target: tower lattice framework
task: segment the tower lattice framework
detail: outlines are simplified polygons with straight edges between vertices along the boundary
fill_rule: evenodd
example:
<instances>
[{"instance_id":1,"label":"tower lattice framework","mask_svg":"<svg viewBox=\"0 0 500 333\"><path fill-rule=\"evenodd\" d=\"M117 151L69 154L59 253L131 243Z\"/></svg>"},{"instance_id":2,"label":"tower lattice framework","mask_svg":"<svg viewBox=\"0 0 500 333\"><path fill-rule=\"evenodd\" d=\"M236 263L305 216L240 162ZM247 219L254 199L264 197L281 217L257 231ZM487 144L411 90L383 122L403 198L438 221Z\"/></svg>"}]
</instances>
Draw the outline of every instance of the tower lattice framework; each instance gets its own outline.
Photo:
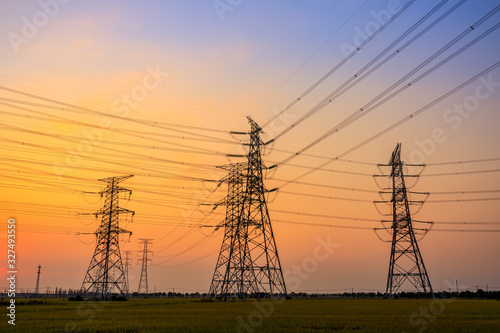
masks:
<instances>
[{"instance_id":1,"label":"tower lattice framework","mask_svg":"<svg viewBox=\"0 0 500 333\"><path fill-rule=\"evenodd\" d=\"M147 294L149 293L148 282L148 263L152 261L152 259L148 258L148 255L153 252L150 250L148 250L148 246L152 244L152 239L139 239L140 241L143 245L143 250L139 251L139 253L142 253L142 258L140 259L142 263L141 265L142 267L141 273L138 290L138 293L143 293Z\"/></svg>"},{"instance_id":2,"label":"tower lattice framework","mask_svg":"<svg viewBox=\"0 0 500 333\"><path fill-rule=\"evenodd\" d=\"M264 178L263 170L266 168L262 159L262 149L265 145L260 136L262 129L251 118L247 117L251 127L250 133L244 133L232 132L236 134L250 134L247 157L246 170L241 177L233 174L234 179L242 178L241 184L229 189L228 196L233 202L227 206L231 209L226 215L232 223L226 223L225 234L214 276L209 294L225 297L231 294L235 294L241 298L252 297L274 297L276 294L286 296L287 292L268 210L265 196L267 192L263 182ZM236 194L235 189L244 187L242 193ZM226 265L225 274L220 273Z\"/></svg>"},{"instance_id":3,"label":"tower lattice framework","mask_svg":"<svg viewBox=\"0 0 500 333\"><path fill-rule=\"evenodd\" d=\"M422 257L416 238L411 216L410 207L411 202L408 198L408 193L405 182L405 175L403 169L404 164L401 159L401 144L398 143L392 154L391 158L388 165L392 168L390 173L392 192L392 197L390 202L392 207L392 242L386 290L386 296L392 298L394 295L406 281L412 284L417 290L426 294L427 296L434 297L432 287Z\"/></svg>"},{"instance_id":4,"label":"tower lattice framework","mask_svg":"<svg viewBox=\"0 0 500 333\"><path fill-rule=\"evenodd\" d=\"M130 257L130 253L131 255L132 251L124 251L125 257L123 261L125 277L126 285L124 292L128 297L129 295L130 288L129 271L130 263L132 259Z\"/></svg>"},{"instance_id":5,"label":"tower lattice framework","mask_svg":"<svg viewBox=\"0 0 500 333\"><path fill-rule=\"evenodd\" d=\"M128 288L122 261L119 244L119 235L123 233L127 233L131 236L131 232L123 229L119 227L119 214L130 213L134 214L135 212L119 207L119 193L124 192L131 194L130 190L120 187L119 183L134 176L132 175L127 176L111 177L98 180L107 183L107 188L100 192L101 197L105 196L104 205L102 209L95 213L96 217L100 215L102 217L100 225L95 233L96 239L96 247L81 288L82 292L103 299L107 299L113 294L118 294L126 298L125 292Z\"/></svg>"},{"instance_id":6,"label":"tower lattice framework","mask_svg":"<svg viewBox=\"0 0 500 333\"><path fill-rule=\"evenodd\" d=\"M245 186L245 181L246 163L235 163L219 167L228 171L228 176L220 181L228 184L227 197L215 205L226 205L226 216L221 226L224 226L224 236L209 292L209 296L218 296L226 299L232 297L244 298L250 294L255 294L258 290L256 283L256 278L253 269L245 269L252 266L248 243L244 241L246 229L241 227L240 218L242 211L242 203Z\"/></svg>"}]
</instances>

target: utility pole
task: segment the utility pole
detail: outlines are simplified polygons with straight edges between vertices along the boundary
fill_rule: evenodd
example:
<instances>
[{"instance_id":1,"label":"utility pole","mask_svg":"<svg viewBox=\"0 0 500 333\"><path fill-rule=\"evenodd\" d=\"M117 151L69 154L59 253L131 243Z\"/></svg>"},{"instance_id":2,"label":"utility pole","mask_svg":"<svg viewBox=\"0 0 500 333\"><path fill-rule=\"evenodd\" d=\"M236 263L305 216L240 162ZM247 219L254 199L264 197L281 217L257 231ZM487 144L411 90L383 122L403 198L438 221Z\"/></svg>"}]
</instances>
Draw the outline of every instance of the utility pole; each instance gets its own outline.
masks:
<instances>
[{"instance_id":1,"label":"utility pole","mask_svg":"<svg viewBox=\"0 0 500 333\"><path fill-rule=\"evenodd\" d=\"M38 297L39 291L39 281L41 270L41 265L39 264L38 266L37 277L35 291L35 297Z\"/></svg>"},{"instance_id":2,"label":"utility pole","mask_svg":"<svg viewBox=\"0 0 500 333\"><path fill-rule=\"evenodd\" d=\"M129 288L130 284L129 279L129 268L131 261L132 260L130 256L132 252L133 251L124 251L125 256L124 260L124 264L125 282L125 289L124 291L127 296L129 296Z\"/></svg>"},{"instance_id":3,"label":"utility pole","mask_svg":"<svg viewBox=\"0 0 500 333\"><path fill-rule=\"evenodd\" d=\"M378 201L392 204L392 223L391 227L392 235L392 241L389 267L386 290L386 296L391 299L405 281L410 282L417 290L423 292L430 297L434 298L432 287L417 243L411 217L405 179L408 175L404 175L403 168L404 164L401 159L401 144L398 143L392 154L391 158L388 165L384 165L380 164L379 166L391 166L391 177L392 197L390 201Z\"/></svg>"},{"instance_id":4,"label":"utility pole","mask_svg":"<svg viewBox=\"0 0 500 333\"><path fill-rule=\"evenodd\" d=\"M138 293L143 293L148 294L148 279L147 270L148 262L152 261L152 259L148 258L148 254L153 252L150 250L148 250L148 245L151 245L153 239L139 239L141 244L142 243L144 247L143 250L139 251L139 253L142 253L142 259L138 259L142 261L142 267L140 280L138 289Z\"/></svg>"},{"instance_id":5,"label":"utility pole","mask_svg":"<svg viewBox=\"0 0 500 333\"><path fill-rule=\"evenodd\" d=\"M234 157L247 157L246 170L242 175L243 181L239 180L239 175L230 172L229 179L233 178L234 186L227 191L238 191L244 183L244 189L238 194L228 192L226 218L225 224L226 228L225 236L214 275L209 295L217 295L225 298L234 293L238 298L255 297L260 298L261 296L273 298L276 294L286 297L287 293L276 244L267 206L266 197L267 190L264 185L264 175L263 170L266 168L262 159L262 149L265 145L260 136L262 129L251 118L247 117L251 127L250 133L232 132L232 134L242 134L250 136L247 155L228 155ZM225 274L220 264L225 265ZM231 212L236 208L235 213Z\"/></svg>"},{"instance_id":6,"label":"utility pole","mask_svg":"<svg viewBox=\"0 0 500 333\"><path fill-rule=\"evenodd\" d=\"M94 214L97 216L102 216L101 224L95 233L96 237L96 247L81 288L83 294L90 294L101 299L109 299L112 293L116 293L126 298L125 291L127 286L119 245L119 235L122 233L128 233L130 237L132 233L119 227L119 215L130 213L133 215L135 212L119 207L119 193L124 192L131 194L130 190L120 187L119 183L134 176L129 174L129 176L111 177L98 180L107 183L107 188L100 192L101 197L105 196L105 200L103 208ZM113 274L113 269L116 269L116 274Z\"/></svg>"}]
</instances>

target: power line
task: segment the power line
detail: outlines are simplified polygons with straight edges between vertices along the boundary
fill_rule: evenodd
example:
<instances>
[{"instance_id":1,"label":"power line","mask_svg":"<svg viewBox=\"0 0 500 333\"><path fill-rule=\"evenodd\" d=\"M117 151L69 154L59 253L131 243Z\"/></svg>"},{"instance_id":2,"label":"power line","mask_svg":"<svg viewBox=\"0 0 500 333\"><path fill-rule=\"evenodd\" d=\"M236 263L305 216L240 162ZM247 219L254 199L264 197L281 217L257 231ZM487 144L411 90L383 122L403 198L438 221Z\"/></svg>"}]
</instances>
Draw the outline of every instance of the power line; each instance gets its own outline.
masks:
<instances>
[{"instance_id":1,"label":"power line","mask_svg":"<svg viewBox=\"0 0 500 333\"><path fill-rule=\"evenodd\" d=\"M400 15L416 0L410 0L397 12L393 15L364 41L355 49L343 59L336 65L326 74L303 93L299 97L293 101L286 107L282 110L273 116L270 120L263 124L262 128L265 128L267 126L278 117L292 107L327 79L335 72L346 63L358 52L367 44L372 40L380 33Z\"/></svg>"},{"instance_id":2,"label":"power line","mask_svg":"<svg viewBox=\"0 0 500 333\"><path fill-rule=\"evenodd\" d=\"M315 140L287 158L281 161L278 165L284 165L305 151L311 148L320 142L334 134L358 120L362 117L390 100L428 75L458 55L495 30L500 27L500 23L497 24L443 60L416 78L404 85L394 92L387 96L395 88L420 70L459 41L498 11L500 7L499 5L470 27L435 53L396 82L358 110Z\"/></svg>"},{"instance_id":3,"label":"power line","mask_svg":"<svg viewBox=\"0 0 500 333\"><path fill-rule=\"evenodd\" d=\"M172 142L168 142L168 144L183 147L193 148L198 150L192 150L176 148L161 146L152 146L141 144L128 142L107 140L100 140L98 144L105 144L125 146L137 148L142 148L152 150L159 150L179 152L191 154L204 154L222 156L226 156L227 153L206 149L197 148L190 146L176 143ZM83 142L88 141L81 137L69 135L59 134L50 134L38 131L20 128L20 127L9 125L5 123L1 125L9 129L21 132L38 135L42 135L50 137L54 139L58 139L67 141L72 142Z\"/></svg>"},{"instance_id":4,"label":"power line","mask_svg":"<svg viewBox=\"0 0 500 333\"><path fill-rule=\"evenodd\" d=\"M84 89L81 89L73 87L65 86L32 80L23 79L23 78L14 77L6 75L0 75L2 77L10 79L24 81L43 85L44 87L49 86L77 91L89 92L95 94L113 97L117 97L116 94L111 94ZM219 111L211 111L204 109L192 107L173 104L162 103L148 100L144 100L140 102L143 103L154 104L163 106L194 110L197 111L214 112L223 113ZM163 96L162 97L175 99L177 98ZM17 61L22 59L16 58ZM226 114L230 114L225 112L224 112ZM194 103L197 104L199 103Z\"/></svg>"},{"instance_id":5,"label":"power line","mask_svg":"<svg viewBox=\"0 0 500 333\"><path fill-rule=\"evenodd\" d=\"M273 178L273 180L278 181L284 182L286 184L294 184L307 186L324 188L335 189L350 191L358 192L373 193L378 193L378 191L365 189L355 188L337 186L324 184L320 184L308 182L302 182L293 180L291 181L283 179Z\"/></svg>"},{"instance_id":6,"label":"power line","mask_svg":"<svg viewBox=\"0 0 500 333\"><path fill-rule=\"evenodd\" d=\"M140 176L144 176L154 178L158 178L175 179L180 177L175 174L159 171L155 171L159 173L135 173ZM5 157L4 160L7 161L19 162L38 165L41 166L45 166L53 168L55 164L47 162L36 161L25 159L18 159ZM118 170L93 167L75 166L72 169L89 171L103 173L109 173L118 172ZM35 171L27 172L23 172L23 174L33 174L39 171L36 169L28 168ZM43 174L56 176L56 174L52 172L52 173L41 171ZM189 179L190 180L205 181L206 179L199 178ZM20 167L19 165L11 164L6 164L15 167ZM13 170L11 171L17 173L15 174L20 174L19 170ZM133 168L131 165L130 167L132 170ZM188 180L187 178L183 180Z\"/></svg>"},{"instance_id":7,"label":"power line","mask_svg":"<svg viewBox=\"0 0 500 333\"><path fill-rule=\"evenodd\" d=\"M334 200L350 201L359 202L363 202L372 203L372 200L368 200L352 198L348 198L329 196L321 195L311 194L300 192L285 191L281 191L278 193L294 195L303 196L314 198L320 198Z\"/></svg>"},{"instance_id":8,"label":"power line","mask_svg":"<svg viewBox=\"0 0 500 333\"><path fill-rule=\"evenodd\" d=\"M125 165L121 160L127 157L115 154L93 151L91 155L103 156L104 158L92 160L102 163L115 164L135 170L150 171L141 175L146 176L154 176L162 178L179 178L179 174L165 171L162 169L185 172L185 169L181 167L158 165L150 165L145 163L143 159L138 158L133 161L128 161ZM24 147L30 144L20 141L13 142L17 145L15 148L0 144L0 146L7 150L11 150L17 153L22 151L26 153L47 156L59 157L62 152L62 148L46 145L42 146L42 149L34 149L31 147L40 148L40 146L31 144L30 147ZM80 166L78 162L68 161L64 164L60 164L57 162L49 163L42 160L24 158L22 159L10 157L6 157L6 159L13 160L17 160L22 162L29 161L28 163L50 166L56 175L65 173L63 169L87 169L87 167ZM190 171L196 173L213 175L214 170L207 168L205 169L196 169ZM200 181L211 181L205 177L203 178L194 178ZM112 172L120 172L124 169L121 168ZM159 162L151 159L150 163L157 163ZM96 168L88 167L89 172ZM80 156L83 159L88 156ZM42 150L48 150L46 153ZM69 157L74 155L65 155ZM81 158L79 156L74 158ZM109 158L116 157L116 159Z\"/></svg>"},{"instance_id":9,"label":"power line","mask_svg":"<svg viewBox=\"0 0 500 333\"><path fill-rule=\"evenodd\" d=\"M312 60L313 57L317 55L322 48L327 45L328 42L354 17L369 0L365 0L365 2L346 20L319 48L300 65L299 68L294 71L291 76L290 76L276 89L268 96L266 100L259 105L258 110L264 104L278 91L296 75L308 62ZM280 115L274 117L263 125L262 127L265 127ZM289 108L292 106L288 107Z\"/></svg>"},{"instance_id":10,"label":"power line","mask_svg":"<svg viewBox=\"0 0 500 333\"><path fill-rule=\"evenodd\" d=\"M102 116L106 118L112 118L156 128L160 128L182 133L190 134L198 136L202 138L213 139L213 137L204 134L192 133L176 128L177 127L186 127L191 128L191 125L172 124L158 121L152 121L129 118L104 112L78 106L48 98L43 97L2 86L0 86L0 89L10 92L56 104L63 106L63 107L56 108L57 110L87 114L92 114ZM42 104L36 105L42 107L54 108L55 107ZM37 104L35 103L23 102L26 104Z\"/></svg>"},{"instance_id":11,"label":"power line","mask_svg":"<svg viewBox=\"0 0 500 333\"><path fill-rule=\"evenodd\" d=\"M452 161L439 162L429 163L425 163L425 167L432 166L437 166L457 164L467 164L474 163L491 162L500 161L500 158L483 158L481 159L466 160ZM373 162L345 159L340 158L336 161L341 162L364 165L375 166L379 163L377 162ZM307 153L303 153L302 156L328 160L331 158L324 155L320 155ZM291 154L295 153L294 151L276 148L273 148L273 152L274 151Z\"/></svg>"},{"instance_id":12,"label":"power line","mask_svg":"<svg viewBox=\"0 0 500 333\"><path fill-rule=\"evenodd\" d=\"M322 109L369 75L388 61L421 36L436 24L446 17L466 0L462 0L459 4L456 5L446 13L436 20L425 29L411 39L411 40L387 57L367 73L363 75L361 74L386 54L413 31L436 11L447 2L447 0L439 2L436 6L402 34L381 52L360 70L356 74L346 81L334 91L299 119L274 137L273 141L275 141L292 129Z\"/></svg>"},{"instance_id":13,"label":"power line","mask_svg":"<svg viewBox=\"0 0 500 333\"><path fill-rule=\"evenodd\" d=\"M126 151L115 148L112 148L101 146L96 147L96 148L114 152L118 152L127 155L144 158L148 160L154 160L173 164L182 165L213 168L215 169L217 167L214 165L210 165L198 163L186 162L167 159L150 156L138 153L134 153L130 151ZM72 142L75 140L68 139L64 139L60 136L53 134L45 133L37 131L29 130L24 131L41 136L51 137L52 138L70 142ZM40 147L44 148L44 146L35 145L28 142L23 142L15 140L4 138L0 138L4 141L26 145L33 146L40 148ZM3 124L2 126L12 126ZM91 158L90 156L86 156L86 158ZM81 142L81 139L76 140Z\"/></svg>"},{"instance_id":14,"label":"power line","mask_svg":"<svg viewBox=\"0 0 500 333\"><path fill-rule=\"evenodd\" d=\"M130 153L131 156L137 155L141 155L145 158L149 160L162 162L166 162L171 161L176 165L204 167L217 170L216 166L211 166L204 164L185 162L169 160L162 158L150 156L139 154ZM39 145L27 142L20 141L4 138L0 138L1 140L18 144L22 146L26 146L38 148L51 151L61 152L63 150L56 148L52 148L46 145ZM109 164L114 164L124 166L131 168L136 168L127 163L114 162L104 159L99 159L92 156L85 156L86 159ZM170 174L170 177L163 176L158 174L148 174L149 176L154 175L158 177L183 179L186 180L191 180L204 181L204 178L199 178L182 176L174 174ZM62 177L68 176L64 174L58 175ZM116 151L116 149L108 149L106 150ZM96 154L96 152L93 153ZM144 168L141 169L144 170Z\"/></svg>"},{"instance_id":15,"label":"power line","mask_svg":"<svg viewBox=\"0 0 500 333\"><path fill-rule=\"evenodd\" d=\"M500 190L495 189L493 190L481 190L463 191L453 191L435 192L431 192L431 194L435 195L439 195L458 194L473 194L492 193L496 193L500 192Z\"/></svg>"},{"instance_id":16,"label":"power line","mask_svg":"<svg viewBox=\"0 0 500 333\"><path fill-rule=\"evenodd\" d=\"M104 129L108 131L131 136L148 140L166 143L170 143L163 140L153 138L150 136L156 136L174 138L185 140L190 140L208 142L214 142L228 144L239 144L238 142L214 137L211 139L204 137L205 138L200 138L182 135L175 135L167 133L159 133L130 129L126 129L114 127L106 127L60 116L58 116L48 113L26 108L8 103L0 102L0 105L6 106L31 113L37 114L43 116L38 116L28 115L5 111L0 111L0 113L9 116L47 121L53 122L56 118L59 122L63 122L71 124L76 124L101 130ZM11 99L0 98L0 100L5 100L14 101ZM61 108L53 107L56 111Z\"/></svg>"},{"instance_id":17,"label":"power line","mask_svg":"<svg viewBox=\"0 0 500 333\"><path fill-rule=\"evenodd\" d=\"M324 214L310 213L299 212L286 210L273 209L270 211L285 214L300 216L305 216L323 218L348 220L366 222L378 222L380 221L376 219L360 218L350 217L340 216L328 215Z\"/></svg>"},{"instance_id":18,"label":"power line","mask_svg":"<svg viewBox=\"0 0 500 333\"><path fill-rule=\"evenodd\" d=\"M316 171L321 171L333 173L350 174L348 175L364 176L371 177L374 175L371 173L366 173L350 171L320 168ZM311 169L316 167L296 164L292 164L288 163L287 166L305 169ZM279 165L279 163L275 164L271 167L269 169Z\"/></svg>"},{"instance_id":19,"label":"power line","mask_svg":"<svg viewBox=\"0 0 500 333\"><path fill-rule=\"evenodd\" d=\"M441 224L445 224L468 225L499 225L500 223L500 222L476 222L478 221L470 222L464 222L452 221L454 222L446 221L437 221L439 222L433 221L433 223L437 225ZM413 220L414 222L421 223L427 223L428 221Z\"/></svg>"},{"instance_id":20,"label":"power line","mask_svg":"<svg viewBox=\"0 0 500 333\"><path fill-rule=\"evenodd\" d=\"M490 201L496 201L500 200L500 197L496 197L492 198L473 198L461 199L441 200L431 200L425 201L428 203L442 203L461 202L471 202Z\"/></svg>"},{"instance_id":21,"label":"power line","mask_svg":"<svg viewBox=\"0 0 500 333\"><path fill-rule=\"evenodd\" d=\"M309 197L314 198L319 198L333 200L349 201L358 202L362 202L373 203L373 200L353 198L339 197L324 195L313 194L301 192L285 191L279 191L279 193L293 195ZM432 203L458 202L479 201L485 201L500 200L500 198L469 198L465 199L440 200L428 200L425 202ZM493 191L473 191L476 193L481 193L500 192L500 190ZM465 191L463 192L454 192L460 194L469 194ZM435 194L433 193L427 193L430 194Z\"/></svg>"},{"instance_id":22,"label":"power line","mask_svg":"<svg viewBox=\"0 0 500 333\"><path fill-rule=\"evenodd\" d=\"M500 169L490 169L486 170L480 170L470 171L456 172L444 173L426 174L421 176L423 176L427 177L440 176L461 175L474 174L486 173L489 173L500 172Z\"/></svg>"},{"instance_id":23,"label":"power line","mask_svg":"<svg viewBox=\"0 0 500 333\"><path fill-rule=\"evenodd\" d=\"M73 75L83 77L113 85L118 86L125 88L130 89L130 87L125 85L114 82L108 81L98 78L93 77L86 75L73 72L66 70L61 69L51 66L20 58L16 56L16 57L4 53L0 53L2 56L10 58L15 60L33 64L44 67L63 72L72 74ZM153 92L149 92L149 94L154 95L161 97L172 99L184 102L188 101L170 96L163 96ZM219 112L223 111L226 114L232 114L225 110L218 108L216 108L220 110L215 112ZM201 106L206 107L206 105L190 101L190 103L197 104ZM23 79L27 82L28 80ZM43 84L46 85L45 81ZM35 82L34 80L30 82ZM213 108L212 106L208 108ZM74 89L76 88L71 88ZM213 112L215 111L210 111Z\"/></svg>"},{"instance_id":24,"label":"power line","mask_svg":"<svg viewBox=\"0 0 500 333\"><path fill-rule=\"evenodd\" d=\"M379 230L384 228L378 228L358 226L340 225L328 224L312 223L306 222L288 221L284 220L274 219L273 222L291 224L320 227L337 228L345 229L362 230ZM497 229L437 229L433 228L432 231L443 232L500 232L500 229L496 230Z\"/></svg>"},{"instance_id":25,"label":"power line","mask_svg":"<svg viewBox=\"0 0 500 333\"><path fill-rule=\"evenodd\" d=\"M487 162L500 161L500 158L489 158L487 159L476 159L472 160L454 161L442 162L426 163L427 166L439 166L443 165L460 164L465 164L483 162Z\"/></svg>"},{"instance_id":26,"label":"power line","mask_svg":"<svg viewBox=\"0 0 500 333\"><path fill-rule=\"evenodd\" d=\"M397 127L410 120L429 109L443 100L447 98L471 83L500 66L500 61L494 64L453 89L449 91L433 101L404 118L393 124L381 131L348 150L341 154L321 164L315 168L293 179L286 182L279 187L282 187L288 185L314 172L318 169L322 168L362 147Z\"/></svg>"}]
</instances>

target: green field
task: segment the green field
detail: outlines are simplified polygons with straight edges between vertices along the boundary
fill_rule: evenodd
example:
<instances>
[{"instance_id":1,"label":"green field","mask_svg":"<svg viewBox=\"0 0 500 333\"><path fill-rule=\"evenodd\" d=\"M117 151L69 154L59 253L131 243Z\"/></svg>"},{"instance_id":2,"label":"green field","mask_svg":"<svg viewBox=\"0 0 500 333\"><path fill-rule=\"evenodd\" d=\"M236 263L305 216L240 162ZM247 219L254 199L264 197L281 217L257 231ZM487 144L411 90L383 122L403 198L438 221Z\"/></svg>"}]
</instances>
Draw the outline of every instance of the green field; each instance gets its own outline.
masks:
<instances>
[{"instance_id":1,"label":"green field","mask_svg":"<svg viewBox=\"0 0 500 333\"><path fill-rule=\"evenodd\" d=\"M395 300L373 299L295 299L279 302L246 300L248 301L208 302L192 299L159 299L141 300L137 299L124 302L70 302L63 300L48 300L46 304L16 305L16 326L8 325L5 313L0 332L35 332L153 332L157 331L174 332L312 332L324 331L347 332L500 332L500 302L495 300Z\"/></svg>"}]
</instances>

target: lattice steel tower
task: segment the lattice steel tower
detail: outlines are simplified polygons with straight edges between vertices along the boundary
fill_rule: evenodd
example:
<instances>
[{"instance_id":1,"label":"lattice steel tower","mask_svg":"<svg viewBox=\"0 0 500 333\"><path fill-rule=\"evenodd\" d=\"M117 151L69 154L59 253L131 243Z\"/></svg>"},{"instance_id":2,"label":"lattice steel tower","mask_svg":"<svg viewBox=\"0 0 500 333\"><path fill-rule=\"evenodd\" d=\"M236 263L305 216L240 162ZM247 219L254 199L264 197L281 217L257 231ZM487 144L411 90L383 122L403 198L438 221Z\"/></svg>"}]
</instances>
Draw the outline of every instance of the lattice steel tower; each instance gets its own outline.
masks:
<instances>
[{"instance_id":1,"label":"lattice steel tower","mask_svg":"<svg viewBox=\"0 0 500 333\"><path fill-rule=\"evenodd\" d=\"M103 299L108 299L114 293L126 297L127 284L123 267L119 245L119 235L122 233L127 233L131 236L131 232L123 229L119 227L119 214L133 213L135 212L119 207L119 192L126 192L132 193L130 190L120 187L119 183L134 176L129 174L129 176L111 177L98 180L107 183L106 189L100 192L101 197L105 196L105 200L103 208L94 214L97 216L102 216L101 223L96 232L96 247L81 288L84 294L88 294Z\"/></svg>"},{"instance_id":2,"label":"lattice steel tower","mask_svg":"<svg viewBox=\"0 0 500 333\"><path fill-rule=\"evenodd\" d=\"M386 291L386 296L390 298L396 293L405 281L409 281L418 291L423 292L429 296L434 297L432 288L417 242L411 216L409 203L403 168L404 164L401 159L401 144L398 143L388 164L391 168L390 178L391 176L392 197L390 202L392 206L392 242L390 259Z\"/></svg>"},{"instance_id":3,"label":"lattice steel tower","mask_svg":"<svg viewBox=\"0 0 500 333\"><path fill-rule=\"evenodd\" d=\"M265 144L260 137L262 130L251 118L247 117L251 127L250 133L232 132L236 134L250 134L250 140L248 147L246 170L241 177L237 175L237 171L230 172L229 179L233 179L234 184L229 186L228 193L228 206L229 210L226 214L226 226L225 235L209 294L225 297L234 294L241 298L252 297L272 297L276 294L286 296L287 292L265 198L267 191L263 183L263 169L266 168L262 160L262 148ZM222 274L224 264L226 265L225 274ZM242 166L233 166L237 169Z\"/></svg>"},{"instance_id":4,"label":"lattice steel tower","mask_svg":"<svg viewBox=\"0 0 500 333\"><path fill-rule=\"evenodd\" d=\"M248 243L244 241L246 230L240 222L240 216L242 212L242 205L245 186L246 163L235 163L219 167L228 171L229 175L220 181L219 185L223 182L228 183L228 190L226 198L215 205L226 205L226 215L225 219L220 226L224 226L224 236L209 292L210 297L218 296L226 299L232 297L244 298L249 294L255 294L258 290L256 283L256 277L253 270Z\"/></svg>"},{"instance_id":5,"label":"lattice steel tower","mask_svg":"<svg viewBox=\"0 0 500 333\"><path fill-rule=\"evenodd\" d=\"M133 252L131 251L124 251L124 253L125 257L123 261L125 277L125 283L126 281L124 293L128 296L129 296L130 281L129 280L129 268L131 260L130 255Z\"/></svg>"},{"instance_id":6,"label":"lattice steel tower","mask_svg":"<svg viewBox=\"0 0 500 333\"><path fill-rule=\"evenodd\" d=\"M37 277L35 291L35 296L38 296L39 292L39 281L41 270L41 265L38 265Z\"/></svg>"},{"instance_id":7,"label":"lattice steel tower","mask_svg":"<svg viewBox=\"0 0 500 333\"><path fill-rule=\"evenodd\" d=\"M139 253L142 253L142 258L140 259L142 263L142 268L141 273L138 290L138 293L143 293L148 294L148 277L147 272L148 262L152 261L152 259L148 258L148 254L153 252L150 250L148 250L148 245L149 245L153 244L150 242L154 239L139 239L141 243L142 243L144 247L143 250L139 251Z\"/></svg>"}]
</instances>

